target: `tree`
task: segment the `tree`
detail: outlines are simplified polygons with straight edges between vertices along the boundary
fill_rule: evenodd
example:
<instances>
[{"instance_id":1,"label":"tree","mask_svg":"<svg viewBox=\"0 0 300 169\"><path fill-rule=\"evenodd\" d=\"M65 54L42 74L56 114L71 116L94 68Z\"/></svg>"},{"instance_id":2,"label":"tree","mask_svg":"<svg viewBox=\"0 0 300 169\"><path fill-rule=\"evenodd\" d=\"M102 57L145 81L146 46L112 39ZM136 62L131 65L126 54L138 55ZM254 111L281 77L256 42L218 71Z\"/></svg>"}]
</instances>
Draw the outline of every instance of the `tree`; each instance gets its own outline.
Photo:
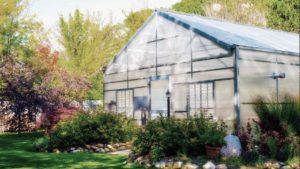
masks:
<instances>
[{"instance_id":1,"label":"tree","mask_svg":"<svg viewBox=\"0 0 300 169\"><path fill-rule=\"evenodd\" d=\"M60 60L62 65L66 66L67 70L79 76L83 76L89 79L92 83L91 88L88 93L88 99L92 100L97 99L102 99L102 83L103 71L104 67L119 50L122 44L122 37L119 25L115 25L109 24L104 25L98 21L99 17L85 16L77 9L73 14L69 16L68 20L60 16L60 23L59 25L61 37L61 43L65 50L62 54L64 59Z\"/></svg>"},{"instance_id":2,"label":"tree","mask_svg":"<svg viewBox=\"0 0 300 169\"><path fill-rule=\"evenodd\" d=\"M266 8L266 1L256 0L233 0L235 1L229 0L183 0L172 6L172 8L177 11L196 14L206 16L214 17L241 23L264 26L265 24L265 13L263 12Z\"/></svg>"},{"instance_id":3,"label":"tree","mask_svg":"<svg viewBox=\"0 0 300 169\"><path fill-rule=\"evenodd\" d=\"M300 4L299 0L270 0L270 2L268 5L267 23L268 27L272 28L277 29L294 32L299 32L300 30L300 22L299 24L300 16Z\"/></svg>"},{"instance_id":4,"label":"tree","mask_svg":"<svg viewBox=\"0 0 300 169\"><path fill-rule=\"evenodd\" d=\"M127 42L132 36L144 23L149 17L152 13L153 11L150 9L145 9L138 11L134 12L130 12L130 13L126 15L126 20L125 18L124 23L126 30L126 34L125 43L127 43Z\"/></svg>"},{"instance_id":5,"label":"tree","mask_svg":"<svg viewBox=\"0 0 300 169\"><path fill-rule=\"evenodd\" d=\"M183 0L173 5L172 8L173 10L182 12L195 14L200 15L205 15L205 8L208 1L209 0Z\"/></svg>"},{"instance_id":6,"label":"tree","mask_svg":"<svg viewBox=\"0 0 300 169\"><path fill-rule=\"evenodd\" d=\"M110 24L104 25L95 20L98 20L90 16L86 17L78 10L76 10L73 15L70 15L68 20L66 20L62 17L60 17L60 22L59 26L61 35L61 43L65 49L65 53L62 53L66 59L64 60L64 64L66 64L68 69L69 70L78 74L86 76L90 76L96 74L102 70L103 66L107 63L120 47L119 39L121 35L118 27Z\"/></svg>"},{"instance_id":7,"label":"tree","mask_svg":"<svg viewBox=\"0 0 300 169\"><path fill-rule=\"evenodd\" d=\"M31 56L35 49L35 47L39 42L39 37L36 35L41 35L42 31L42 28L40 23L36 21L31 17L26 16L21 14L26 6L26 2L19 0L0 0L0 58L0 62L5 59L11 57L17 57L13 59L26 59Z\"/></svg>"},{"instance_id":8,"label":"tree","mask_svg":"<svg viewBox=\"0 0 300 169\"><path fill-rule=\"evenodd\" d=\"M81 77L73 77L55 64L57 61L57 53L51 53L46 47L42 47L37 51L37 55L34 60L34 64L30 62L24 63L8 59L3 62L0 67L0 77L1 81L0 94L0 107L4 107L0 113L10 112L13 113L14 121L12 124L18 124L17 128L19 133L21 132L22 118L26 114L29 118L29 122L34 121L37 114L43 112L47 114L51 114L53 117L62 107L66 107L75 97L77 100L85 96L80 93L86 93L82 91L87 89L87 84ZM54 65L51 68L50 64Z\"/></svg>"}]
</instances>

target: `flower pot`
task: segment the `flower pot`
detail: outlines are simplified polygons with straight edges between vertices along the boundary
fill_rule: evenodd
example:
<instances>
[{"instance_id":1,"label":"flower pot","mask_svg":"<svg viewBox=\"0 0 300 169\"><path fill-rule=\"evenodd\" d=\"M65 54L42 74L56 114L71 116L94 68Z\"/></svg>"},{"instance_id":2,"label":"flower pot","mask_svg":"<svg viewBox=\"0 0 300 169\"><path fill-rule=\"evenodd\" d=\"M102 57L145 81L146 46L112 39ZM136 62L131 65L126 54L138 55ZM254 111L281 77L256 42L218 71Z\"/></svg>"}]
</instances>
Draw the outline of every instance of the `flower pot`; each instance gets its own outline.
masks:
<instances>
[{"instance_id":1,"label":"flower pot","mask_svg":"<svg viewBox=\"0 0 300 169\"><path fill-rule=\"evenodd\" d=\"M220 155L221 147L212 147L207 145L205 146L206 150L206 156L210 159L214 159L218 157Z\"/></svg>"}]
</instances>

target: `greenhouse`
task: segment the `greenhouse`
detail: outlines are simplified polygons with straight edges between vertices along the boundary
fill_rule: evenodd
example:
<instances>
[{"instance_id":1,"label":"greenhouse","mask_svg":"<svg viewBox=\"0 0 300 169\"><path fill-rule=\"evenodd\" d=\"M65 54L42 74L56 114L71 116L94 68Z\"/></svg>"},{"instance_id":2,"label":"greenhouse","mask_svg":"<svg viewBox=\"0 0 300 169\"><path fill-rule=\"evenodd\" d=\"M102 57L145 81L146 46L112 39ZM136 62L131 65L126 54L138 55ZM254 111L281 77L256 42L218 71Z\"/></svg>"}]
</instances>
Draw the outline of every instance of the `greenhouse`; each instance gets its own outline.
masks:
<instances>
[{"instance_id":1,"label":"greenhouse","mask_svg":"<svg viewBox=\"0 0 300 169\"><path fill-rule=\"evenodd\" d=\"M297 34L245 25L193 15L162 10L156 10L126 45L122 49L108 66L105 73L104 94L104 102L107 109L133 117L141 124L148 120L156 118L161 114L174 116L180 118L186 118L201 113L208 117L219 120L223 120L232 129L237 125L246 125L248 118L255 118L255 114L252 109L253 99L258 96L271 97L277 97L279 102L285 93L299 93L299 35Z\"/></svg>"}]
</instances>

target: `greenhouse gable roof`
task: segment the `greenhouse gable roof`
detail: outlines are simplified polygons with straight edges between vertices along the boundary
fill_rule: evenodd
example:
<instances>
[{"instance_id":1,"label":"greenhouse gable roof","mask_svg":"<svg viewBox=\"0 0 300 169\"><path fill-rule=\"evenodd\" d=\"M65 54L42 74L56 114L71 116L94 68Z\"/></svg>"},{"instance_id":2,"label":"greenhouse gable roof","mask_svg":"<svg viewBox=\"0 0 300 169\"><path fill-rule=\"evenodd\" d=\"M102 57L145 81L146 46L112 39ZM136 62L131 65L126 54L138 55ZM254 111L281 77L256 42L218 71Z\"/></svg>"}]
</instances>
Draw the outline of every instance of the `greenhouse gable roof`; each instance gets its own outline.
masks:
<instances>
[{"instance_id":1,"label":"greenhouse gable roof","mask_svg":"<svg viewBox=\"0 0 300 169\"><path fill-rule=\"evenodd\" d=\"M299 53L299 34L257 27L246 25L223 21L195 15L184 14L170 11L158 10L158 15L159 15L173 22L181 25L188 29L191 29L195 32L213 41L226 48L231 48L237 45L249 48L260 49L264 50L275 51L283 53L290 53L298 55Z\"/></svg>"}]
</instances>

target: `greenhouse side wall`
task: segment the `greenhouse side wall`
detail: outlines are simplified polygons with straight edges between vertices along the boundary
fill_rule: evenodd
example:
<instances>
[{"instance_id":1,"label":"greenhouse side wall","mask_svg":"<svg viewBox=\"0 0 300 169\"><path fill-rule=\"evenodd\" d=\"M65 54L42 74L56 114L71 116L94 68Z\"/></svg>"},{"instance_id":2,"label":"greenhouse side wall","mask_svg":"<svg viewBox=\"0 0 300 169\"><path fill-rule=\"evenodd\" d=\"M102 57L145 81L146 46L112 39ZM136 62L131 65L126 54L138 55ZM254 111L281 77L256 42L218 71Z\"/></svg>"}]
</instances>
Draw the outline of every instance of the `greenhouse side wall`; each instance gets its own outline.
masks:
<instances>
[{"instance_id":1,"label":"greenhouse side wall","mask_svg":"<svg viewBox=\"0 0 300 169\"><path fill-rule=\"evenodd\" d=\"M168 89L171 93L171 114L179 118L184 118L203 112L212 114L214 118L225 121L232 128L235 116L234 109L233 70L233 54L231 50L226 50L210 40L199 35L191 30L166 19L156 14L150 19L145 27L139 31L135 38L128 44L124 48L111 65L109 66L105 76L105 103L109 109L119 112L132 109L131 117L138 119L145 115L148 119L152 119L156 117L162 112L165 116L167 111L166 92ZM141 107L147 107L147 114L141 114ZM123 109L129 105L130 109Z\"/></svg>"},{"instance_id":2,"label":"greenhouse side wall","mask_svg":"<svg viewBox=\"0 0 300 169\"><path fill-rule=\"evenodd\" d=\"M248 121L252 119L257 117L253 109L254 99L261 96L266 98L276 100L277 96L276 80L273 73L279 74L280 73L284 73L286 77L282 78L278 78L278 90L279 102L282 102L285 94L289 94L293 95L298 94L299 96L299 65L299 56L289 55L284 55L266 52L262 52L251 50L240 50L240 58L239 62L240 76L240 80L239 89L240 93L241 113L241 124L245 126Z\"/></svg>"}]
</instances>

